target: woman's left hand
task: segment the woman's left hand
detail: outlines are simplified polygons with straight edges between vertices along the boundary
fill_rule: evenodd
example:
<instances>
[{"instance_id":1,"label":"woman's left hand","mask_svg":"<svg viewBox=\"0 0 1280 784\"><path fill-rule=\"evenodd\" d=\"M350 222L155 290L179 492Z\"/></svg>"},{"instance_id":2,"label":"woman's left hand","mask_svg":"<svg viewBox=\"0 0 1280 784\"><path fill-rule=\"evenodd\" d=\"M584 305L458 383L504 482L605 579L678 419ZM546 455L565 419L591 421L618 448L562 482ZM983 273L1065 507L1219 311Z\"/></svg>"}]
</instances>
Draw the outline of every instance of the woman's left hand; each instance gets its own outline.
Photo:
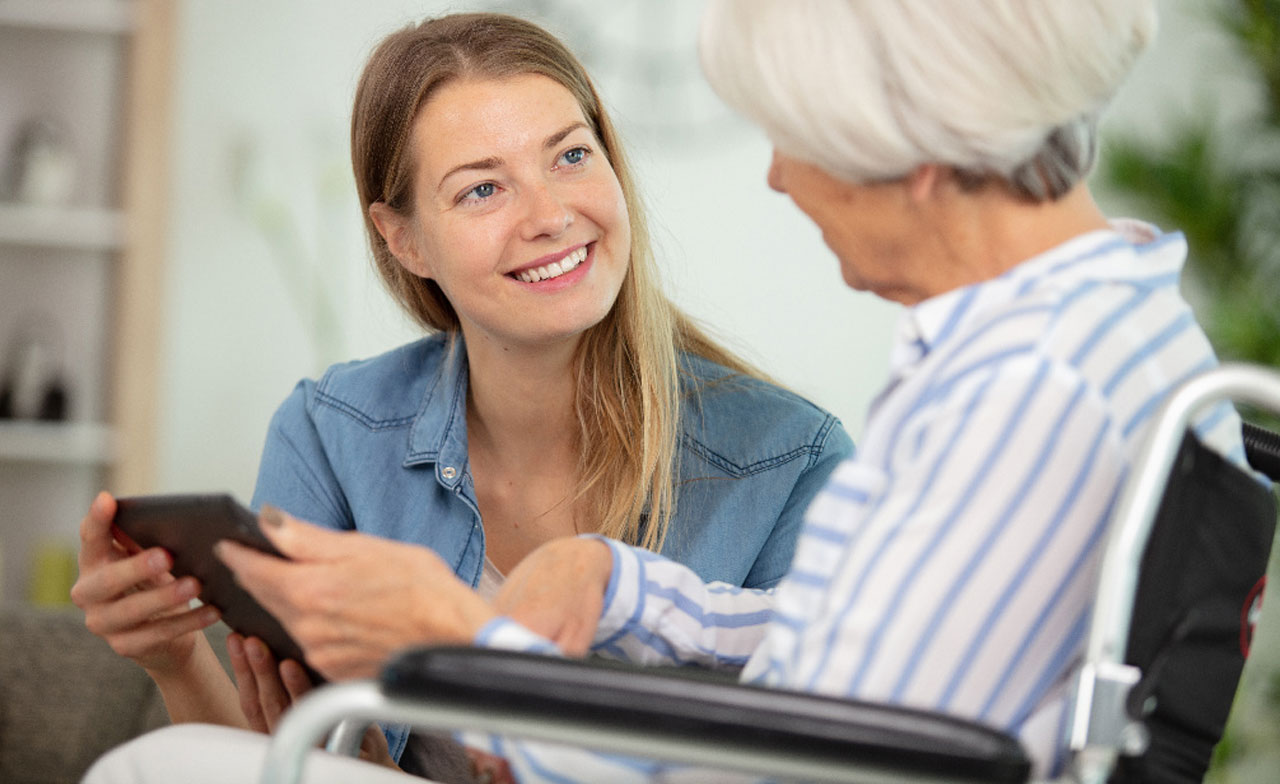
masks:
<instances>
[{"instance_id":1,"label":"woman's left hand","mask_svg":"<svg viewBox=\"0 0 1280 784\"><path fill-rule=\"evenodd\" d=\"M332 681L374 676L392 653L414 644L470 644L481 627L498 615L430 549L353 532L339 532L305 523L270 507L261 514L262 530L288 561L227 540L219 543L215 551L240 582L286 629L302 647L309 665ZM272 700L289 691L283 680L279 691L272 692Z\"/></svg>"},{"instance_id":2,"label":"woman's left hand","mask_svg":"<svg viewBox=\"0 0 1280 784\"><path fill-rule=\"evenodd\" d=\"M231 633L226 640L227 649L239 692L240 706L252 730L269 734L273 733L286 710L314 687L302 666L295 660L287 659L278 663L266 644L258 638ZM376 725L369 728L362 739L360 757L367 761L395 768L385 736Z\"/></svg>"},{"instance_id":3,"label":"woman's left hand","mask_svg":"<svg viewBox=\"0 0 1280 784\"><path fill-rule=\"evenodd\" d=\"M252 730L269 734L274 731L282 715L290 706L314 687L300 664L290 658L277 664L275 658L263 641L255 637L246 637L234 632L227 636L226 647L237 685L241 709Z\"/></svg>"}]
</instances>

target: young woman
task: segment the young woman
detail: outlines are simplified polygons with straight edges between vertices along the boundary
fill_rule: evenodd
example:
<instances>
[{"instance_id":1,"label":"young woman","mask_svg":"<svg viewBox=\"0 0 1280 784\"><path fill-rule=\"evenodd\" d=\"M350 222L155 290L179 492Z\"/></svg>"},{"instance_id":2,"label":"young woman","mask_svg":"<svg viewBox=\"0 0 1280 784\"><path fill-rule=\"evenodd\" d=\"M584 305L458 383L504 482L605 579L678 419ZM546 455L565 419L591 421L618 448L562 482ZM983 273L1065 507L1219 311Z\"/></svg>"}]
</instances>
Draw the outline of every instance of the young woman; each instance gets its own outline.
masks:
<instances>
[{"instance_id":1,"label":"young woman","mask_svg":"<svg viewBox=\"0 0 1280 784\"><path fill-rule=\"evenodd\" d=\"M373 52L357 89L352 124L353 166L375 264L397 300L431 335L372 359L333 367L318 382L302 381L271 423L253 502L326 527L427 546L464 583L491 597L511 569L536 547L558 537L595 533L661 552L707 579L767 590L786 573L804 509L852 445L834 417L764 379L697 329L661 292L634 186L614 129L586 73L565 46L535 25L507 16L468 13L433 20L393 33ZM145 667L160 686L173 721L198 720L266 729L303 683L295 662L276 667L260 643L231 636L228 645L243 689L239 697L199 631L217 618L212 608L185 609L198 586L169 576L170 558L160 550L129 554L111 538L112 499L103 496L84 520L80 578L73 593L90 629ZM339 648L377 649L412 617L402 609L415 588L385 562L371 557L341 579L295 580L300 592L329 604L312 615L328 643L306 648L309 663L330 677L345 677ZM391 756L399 758L408 732L390 730Z\"/></svg>"}]
</instances>

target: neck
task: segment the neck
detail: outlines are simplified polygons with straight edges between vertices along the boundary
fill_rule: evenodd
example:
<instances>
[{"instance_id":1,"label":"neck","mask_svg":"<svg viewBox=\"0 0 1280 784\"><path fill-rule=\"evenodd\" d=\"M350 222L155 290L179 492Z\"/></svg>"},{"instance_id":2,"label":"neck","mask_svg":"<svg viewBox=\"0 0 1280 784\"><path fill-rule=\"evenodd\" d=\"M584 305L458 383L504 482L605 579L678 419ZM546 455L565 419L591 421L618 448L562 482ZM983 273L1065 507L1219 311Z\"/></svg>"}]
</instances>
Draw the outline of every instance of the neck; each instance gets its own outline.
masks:
<instances>
[{"instance_id":1,"label":"neck","mask_svg":"<svg viewBox=\"0 0 1280 784\"><path fill-rule=\"evenodd\" d=\"M484 340L467 341L469 373L467 416L469 448L482 450L492 459L509 464L534 464L568 459L576 466L576 417L574 409L573 359L577 341L536 349L503 347Z\"/></svg>"},{"instance_id":2,"label":"neck","mask_svg":"<svg viewBox=\"0 0 1280 784\"><path fill-rule=\"evenodd\" d=\"M989 188L979 193L964 194L950 201L952 208L936 222L934 240L939 246L937 251L949 260L949 276L931 295L994 278L1025 261L1082 234L1109 228L1109 223L1094 201L1086 186L1082 184L1055 202L1031 203L1014 196L1002 188Z\"/></svg>"}]
</instances>

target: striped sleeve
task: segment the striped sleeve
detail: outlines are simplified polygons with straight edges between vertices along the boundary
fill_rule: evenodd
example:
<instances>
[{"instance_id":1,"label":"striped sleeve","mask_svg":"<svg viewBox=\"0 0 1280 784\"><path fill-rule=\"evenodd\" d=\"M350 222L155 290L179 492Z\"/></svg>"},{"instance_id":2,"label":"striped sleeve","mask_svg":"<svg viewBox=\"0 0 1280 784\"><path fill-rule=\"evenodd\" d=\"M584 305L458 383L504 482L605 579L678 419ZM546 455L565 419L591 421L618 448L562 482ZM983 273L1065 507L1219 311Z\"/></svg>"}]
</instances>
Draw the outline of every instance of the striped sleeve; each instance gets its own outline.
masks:
<instances>
[{"instance_id":1,"label":"striped sleeve","mask_svg":"<svg viewBox=\"0 0 1280 784\"><path fill-rule=\"evenodd\" d=\"M998 363L947 385L948 393L907 417L884 464L840 473L814 505L792 574L779 590L779 619L762 651L771 657L762 679L775 685L909 705L977 718L1002 727L1017 728L1063 683L1080 645L1105 522L1127 462L1106 405L1081 376L1066 365L1032 354ZM826 601L812 602L815 591Z\"/></svg>"},{"instance_id":2,"label":"striped sleeve","mask_svg":"<svg viewBox=\"0 0 1280 784\"><path fill-rule=\"evenodd\" d=\"M604 538L613 553L613 569L593 647L597 653L641 664L692 664L712 668L741 668L762 639L773 610L773 592L747 589L723 583L706 584L689 568L653 553Z\"/></svg>"},{"instance_id":3,"label":"striped sleeve","mask_svg":"<svg viewBox=\"0 0 1280 784\"><path fill-rule=\"evenodd\" d=\"M691 570L645 551L603 538L613 551L614 565L597 640L597 651L628 658L631 651L645 663L696 661L705 666L739 666L761 637L771 604L770 593L703 584ZM605 781L617 784L639 784L659 781L707 784L711 782L753 782L755 777L677 765L551 744L523 741L477 732L459 732L454 736L463 744L506 759L517 781L553 784L592 784ZM507 618L497 618L481 629L476 638L476 645L560 656L554 644ZM715 654L716 644L729 645L727 653ZM645 631L647 623L653 623L652 631ZM699 610L697 600L705 603Z\"/></svg>"}]
</instances>

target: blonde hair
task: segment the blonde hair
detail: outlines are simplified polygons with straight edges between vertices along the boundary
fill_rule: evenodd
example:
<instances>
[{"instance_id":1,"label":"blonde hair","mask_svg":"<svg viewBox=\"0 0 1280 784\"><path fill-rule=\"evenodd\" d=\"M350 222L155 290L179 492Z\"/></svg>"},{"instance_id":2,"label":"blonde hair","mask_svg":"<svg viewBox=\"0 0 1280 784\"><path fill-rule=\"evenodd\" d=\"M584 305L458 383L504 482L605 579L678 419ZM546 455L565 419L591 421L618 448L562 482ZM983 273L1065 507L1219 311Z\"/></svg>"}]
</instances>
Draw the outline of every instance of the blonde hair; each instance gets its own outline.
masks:
<instances>
[{"instance_id":1,"label":"blonde hair","mask_svg":"<svg viewBox=\"0 0 1280 784\"><path fill-rule=\"evenodd\" d=\"M585 69L560 41L536 25L506 14L473 13L444 16L406 27L385 38L370 57L357 87L351 133L353 166L374 263L388 289L401 306L428 330L457 334L459 323L454 309L435 282L414 276L395 259L367 211L377 201L408 215L412 208L413 159L406 153L415 118L431 94L445 84L465 77L498 78L531 73L549 77L571 91L605 152L623 192L631 230L630 264L614 305L603 320L585 332L576 357L575 373L579 455L579 488L575 500L583 501L600 534L656 550L662 546L674 508L680 434L680 352L696 354L742 374L761 375L709 338L668 300L660 285L640 200L615 130Z\"/></svg>"},{"instance_id":2,"label":"blonde hair","mask_svg":"<svg viewBox=\"0 0 1280 784\"><path fill-rule=\"evenodd\" d=\"M1087 176L1096 159L1099 117L1137 58L1155 36L1155 0L791 0L711 0L702 19L700 50L704 71L721 98L763 127L777 148L853 183L894 180L925 163L946 164L974 183L990 177L1004 180L1020 195L1037 202L1059 198Z\"/></svg>"}]
</instances>

